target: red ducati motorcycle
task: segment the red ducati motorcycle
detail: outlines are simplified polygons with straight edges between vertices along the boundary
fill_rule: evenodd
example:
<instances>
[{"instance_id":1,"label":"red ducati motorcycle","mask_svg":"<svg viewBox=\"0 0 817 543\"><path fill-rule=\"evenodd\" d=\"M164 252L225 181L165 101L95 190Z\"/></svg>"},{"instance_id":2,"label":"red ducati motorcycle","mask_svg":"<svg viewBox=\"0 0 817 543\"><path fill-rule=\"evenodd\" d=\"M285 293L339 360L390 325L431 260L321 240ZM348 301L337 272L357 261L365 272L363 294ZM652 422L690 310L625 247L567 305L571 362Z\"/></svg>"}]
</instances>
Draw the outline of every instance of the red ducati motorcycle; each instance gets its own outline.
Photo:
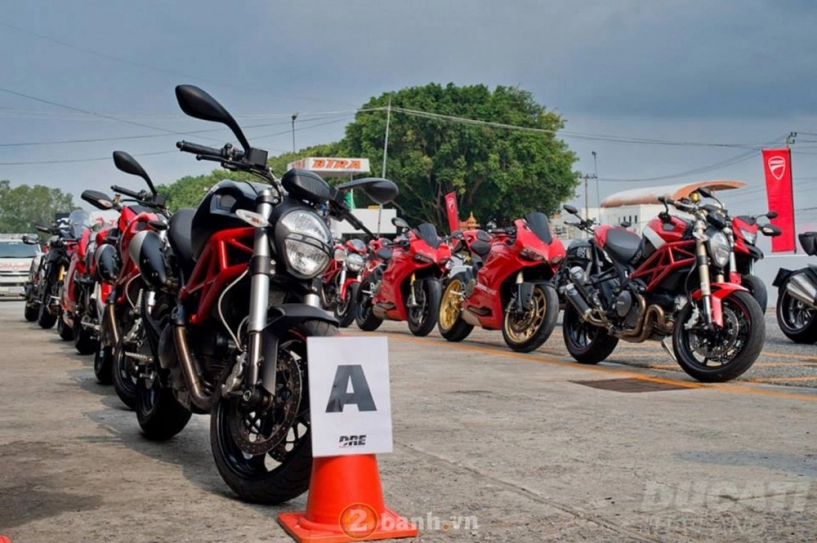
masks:
<instances>
[{"instance_id":1,"label":"red ducati motorcycle","mask_svg":"<svg viewBox=\"0 0 817 543\"><path fill-rule=\"evenodd\" d=\"M335 244L333 259L323 276L323 304L325 308L333 311L342 328L348 327L354 320L353 300L356 298L360 280L360 276L366 263L367 248L362 240L354 238L348 240L344 243L339 242Z\"/></svg>"},{"instance_id":2,"label":"red ducati motorcycle","mask_svg":"<svg viewBox=\"0 0 817 543\"><path fill-rule=\"evenodd\" d=\"M403 219L396 217L392 221L404 234L393 242L385 243L374 255L383 262L361 280L355 304L355 319L359 328L365 331L375 331L384 320L407 321L411 334L422 337L429 334L436 324L441 296L441 280L445 265L451 257L451 247L440 240L435 227L428 223L422 223L412 230Z\"/></svg>"},{"instance_id":3,"label":"red ducati motorcycle","mask_svg":"<svg viewBox=\"0 0 817 543\"><path fill-rule=\"evenodd\" d=\"M552 235L545 214L535 212L516 220L509 228L492 230L493 239L481 230L474 235L458 233L454 236L462 241L455 248L455 253L466 248L472 255L472 265L454 274L447 283L440 306L438 327L441 335L450 341L461 341L469 335L475 326L490 330L501 329L505 343L514 351L529 352L538 348L548 339L555 327L559 310L558 296L552 281L565 255L565 250L560 240Z\"/></svg>"},{"instance_id":4,"label":"red ducati motorcycle","mask_svg":"<svg viewBox=\"0 0 817 543\"><path fill-rule=\"evenodd\" d=\"M361 179L333 187L311 171L291 170L278 179L267 165L267 152L251 146L233 117L211 96L195 86L176 86L176 97L182 110L191 117L226 124L241 144L241 150L230 145L217 149L180 141L176 147L229 169L247 173L264 182L223 181L212 187L196 209L181 209L172 215L166 227L157 223L135 235L127 248L148 290L155 295L152 308L142 295L141 313L151 353L138 367L136 415L144 436L152 440L166 440L182 431L193 413L210 414L210 444L215 463L222 478L242 499L271 505L292 499L308 489L311 465L310 407L307 338L337 334L337 320L321 307L321 278L332 257L331 232L317 210L326 205L330 215L362 228L344 203L344 191L360 189L377 203L388 203L398 194L395 183L382 179Z\"/></svg>"},{"instance_id":5,"label":"red ducati motorcycle","mask_svg":"<svg viewBox=\"0 0 817 543\"><path fill-rule=\"evenodd\" d=\"M686 373L702 382L722 382L736 378L749 369L760 354L765 335L764 317L757 302L746 288L728 281L728 267L732 248L723 230L729 226L725 216L699 204L701 196L710 197L708 191L699 189L691 194L691 201L676 201L662 197L666 210L646 225L643 238L625 229L606 226L595 227L592 221L581 220L572 224L592 234L591 240L577 240L569 246L560 276L560 286L567 301L563 318L563 335L568 352L580 363L595 364L607 358L620 340L638 343L672 336L672 350L662 344ZM694 218L691 222L668 214L670 205ZM565 205L565 210L578 217L577 208Z\"/></svg>"},{"instance_id":6,"label":"red ducati motorcycle","mask_svg":"<svg viewBox=\"0 0 817 543\"><path fill-rule=\"evenodd\" d=\"M770 211L764 214L756 216L745 215L737 216L731 219L731 229L734 242L733 261L730 261L730 271L737 274L741 284L749 290L759 303L761 310L765 313L768 299L765 283L754 274L754 263L763 258L763 253L756 245L758 232L770 237L778 236L781 232L779 228L769 223L763 224L758 223L758 219L765 217L772 219L778 216L775 211Z\"/></svg>"}]
</instances>

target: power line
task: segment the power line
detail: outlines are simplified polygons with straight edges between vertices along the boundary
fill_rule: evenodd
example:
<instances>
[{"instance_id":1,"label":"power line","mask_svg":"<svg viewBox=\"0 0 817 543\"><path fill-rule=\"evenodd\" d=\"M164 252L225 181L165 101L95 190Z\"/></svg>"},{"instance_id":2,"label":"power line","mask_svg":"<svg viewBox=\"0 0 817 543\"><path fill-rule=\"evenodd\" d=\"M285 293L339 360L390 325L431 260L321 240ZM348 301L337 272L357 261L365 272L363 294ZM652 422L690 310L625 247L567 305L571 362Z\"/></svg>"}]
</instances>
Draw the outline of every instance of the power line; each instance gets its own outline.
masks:
<instances>
[{"instance_id":1,"label":"power line","mask_svg":"<svg viewBox=\"0 0 817 543\"><path fill-rule=\"evenodd\" d=\"M244 87L230 83L210 80L204 78L181 74L174 71L130 60L120 57L75 45L49 36L15 26L5 21L0 21L1 25L21 33L30 35L65 47L139 68L172 76L178 79L188 79L225 87L233 88L238 90L256 92L283 99L328 103L331 104L348 106L351 104L301 96L296 97L276 94L263 89Z\"/></svg>"}]
</instances>

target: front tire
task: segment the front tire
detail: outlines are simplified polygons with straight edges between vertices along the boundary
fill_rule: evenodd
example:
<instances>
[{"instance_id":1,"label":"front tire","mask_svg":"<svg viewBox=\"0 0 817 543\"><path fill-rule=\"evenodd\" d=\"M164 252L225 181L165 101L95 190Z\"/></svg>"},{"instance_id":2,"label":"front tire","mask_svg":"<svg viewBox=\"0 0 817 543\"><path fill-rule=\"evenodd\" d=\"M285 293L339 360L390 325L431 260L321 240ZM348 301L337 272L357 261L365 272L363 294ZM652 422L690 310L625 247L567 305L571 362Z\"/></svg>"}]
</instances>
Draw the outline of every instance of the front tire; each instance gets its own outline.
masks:
<instances>
[{"instance_id":1,"label":"front tire","mask_svg":"<svg viewBox=\"0 0 817 543\"><path fill-rule=\"evenodd\" d=\"M459 273L450 278L443 292L440 304L438 320L438 330L445 339L452 342L459 342L465 339L472 331L474 326L466 322L462 318L462 305L465 295L465 286L468 280L467 274L463 273Z\"/></svg>"},{"instance_id":2,"label":"front tire","mask_svg":"<svg viewBox=\"0 0 817 543\"><path fill-rule=\"evenodd\" d=\"M440 282L436 279L430 279L422 280L419 291L415 290L415 300L417 307L407 307L407 312L408 326L410 331L414 336L421 337L427 336L436 326L439 312L441 296L441 287Z\"/></svg>"},{"instance_id":3,"label":"front tire","mask_svg":"<svg viewBox=\"0 0 817 543\"><path fill-rule=\"evenodd\" d=\"M578 362L582 364L594 365L608 358L617 346L619 339L608 334L606 330L582 321L578 312L572 304L568 301L565 306L563 317L563 337L566 348L571 356Z\"/></svg>"},{"instance_id":4,"label":"front tire","mask_svg":"<svg viewBox=\"0 0 817 543\"><path fill-rule=\"evenodd\" d=\"M758 303L761 309L761 312L765 314L768 306L768 296L765 283L758 277L754 275L743 275L741 278L741 285L747 289Z\"/></svg>"},{"instance_id":5,"label":"front tire","mask_svg":"<svg viewBox=\"0 0 817 543\"><path fill-rule=\"evenodd\" d=\"M736 378L746 372L760 355L765 337L765 323L764 316L755 298L748 291L734 291L721 300L724 326L712 332L704 331L699 325L687 330L688 322L693 313L693 303L688 303L681 311L676 321L673 333L673 348L679 364L686 373L700 382L725 382Z\"/></svg>"},{"instance_id":6,"label":"front tire","mask_svg":"<svg viewBox=\"0 0 817 543\"><path fill-rule=\"evenodd\" d=\"M24 310L24 316L25 320L29 322L33 322L37 320L39 313L39 308L35 305L33 306L27 301Z\"/></svg>"},{"instance_id":7,"label":"front tire","mask_svg":"<svg viewBox=\"0 0 817 543\"><path fill-rule=\"evenodd\" d=\"M511 307L506 309L504 317L502 331L505 342L509 348L516 352L530 352L535 350L545 343L554 330L558 316L559 307L558 296L554 287L549 284L536 284L533 289L532 304L531 308L523 314L516 314Z\"/></svg>"},{"instance_id":8,"label":"front tire","mask_svg":"<svg viewBox=\"0 0 817 543\"><path fill-rule=\"evenodd\" d=\"M112 368L112 348L101 346L95 354L94 361L94 373L99 383L103 385L109 385L113 383Z\"/></svg>"},{"instance_id":9,"label":"front tire","mask_svg":"<svg viewBox=\"0 0 817 543\"><path fill-rule=\"evenodd\" d=\"M374 315L373 308L373 294L376 282L373 276L368 276L360 283L354 304L355 320L358 327L364 331L374 331L382 324L383 320Z\"/></svg>"},{"instance_id":10,"label":"front tire","mask_svg":"<svg viewBox=\"0 0 817 543\"><path fill-rule=\"evenodd\" d=\"M50 284L45 284L43 287L43 291L38 310L38 316L37 321L39 326L44 329L50 329L57 323L57 315L52 314L49 310L49 304L52 288Z\"/></svg>"},{"instance_id":11,"label":"front tire","mask_svg":"<svg viewBox=\"0 0 817 543\"><path fill-rule=\"evenodd\" d=\"M136 385L136 405L135 409L138 423L145 438L151 441L165 441L173 437L182 431L192 416L192 412L177 402L171 388L162 386L157 375L149 386L145 379L139 379Z\"/></svg>"},{"instance_id":12,"label":"front tire","mask_svg":"<svg viewBox=\"0 0 817 543\"><path fill-rule=\"evenodd\" d=\"M129 343L127 346L124 342L124 337L120 339L113 351L112 374L113 385L117 395L124 405L130 409L135 410L137 406L137 379L134 377L130 361L126 354L126 349L134 346Z\"/></svg>"},{"instance_id":13,"label":"front tire","mask_svg":"<svg viewBox=\"0 0 817 543\"><path fill-rule=\"evenodd\" d=\"M240 398L220 398L211 415L211 447L218 470L227 485L243 500L255 503L274 505L293 499L308 490L312 464L311 437L310 433L306 343L308 337L324 337L336 335L338 328L323 321L304 321L280 337L278 353L280 367L284 366L281 361L288 360L290 369L296 363L301 375L300 380L301 398L295 418L280 442L267 452L253 455L242 450L232 434L237 431L246 431L248 442L259 443L265 438L264 431L273 431L284 408L280 407L260 413L243 406ZM279 370L278 383L282 385L276 393L277 398L292 397L294 390L289 390L286 384L294 382Z\"/></svg>"},{"instance_id":14,"label":"front tire","mask_svg":"<svg viewBox=\"0 0 817 543\"><path fill-rule=\"evenodd\" d=\"M75 348L80 355L87 355L99 351L99 341L95 338L94 333L90 330L82 327L81 318L78 314L74 319L74 328L73 332Z\"/></svg>"},{"instance_id":15,"label":"front tire","mask_svg":"<svg viewBox=\"0 0 817 543\"><path fill-rule=\"evenodd\" d=\"M359 287L359 282L352 282L347 290L345 299L341 300L337 300L334 310L334 314L338 321L340 328L347 328L355 319L355 302Z\"/></svg>"},{"instance_id":16,"label":"front tire","mask_svg":"<svg viewBox=\"0 0 817 543\"><path fill-rule=\"evenodd\" d=\"M812 344L817 342L817 312L791 296L786 289L788 279L780 288L776 308L776 316L778 324L783 334L797 344Z\"/></svg>"},{"instance_id":17,"label":"front tire","mask_svg":"<svg viewBox=\"0 0 817 543\"><path fill-rule=\"evenodd\" d=\"M61 310L58 317L57 326L57 331L60 338L64 341L70 341L74 339L74 336L72 327L68 326L64 319Z\"/></svg>"}]
</instances>

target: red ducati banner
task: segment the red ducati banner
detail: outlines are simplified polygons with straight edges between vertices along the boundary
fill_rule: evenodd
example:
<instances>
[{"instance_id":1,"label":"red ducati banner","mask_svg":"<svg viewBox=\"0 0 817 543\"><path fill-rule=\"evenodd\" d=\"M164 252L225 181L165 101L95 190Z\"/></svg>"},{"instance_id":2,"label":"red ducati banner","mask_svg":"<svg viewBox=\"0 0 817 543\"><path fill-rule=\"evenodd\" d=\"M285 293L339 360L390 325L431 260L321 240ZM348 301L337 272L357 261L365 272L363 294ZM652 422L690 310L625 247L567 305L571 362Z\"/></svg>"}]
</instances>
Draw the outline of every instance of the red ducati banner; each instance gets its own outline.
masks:
<instances>
[{"instance_id":1,"label":"red ducati banner","mask_svg":"<svg viewBox=\"0 0 817 543\"><path fill-rule=\"evenodd\" d=\"M778 217L770 221L782 230L782 235L771 238L772 252L787 252L795 250L795 232L791 160L791 154L789 149L767 149L762 152L769 210L773 210L778 213Z\"/></svg>"},{"instance_id":2,"label":"red ducati banner","mask_svg":"<svg viewBox=\"0 0 817 543\"><path fill-rule=\"evenodd\" d=\"M445 195L446 209L450 232L451 233L459 229L459 220L456 196L456 192L451 192Z\"/></svg>"}]
</instances>

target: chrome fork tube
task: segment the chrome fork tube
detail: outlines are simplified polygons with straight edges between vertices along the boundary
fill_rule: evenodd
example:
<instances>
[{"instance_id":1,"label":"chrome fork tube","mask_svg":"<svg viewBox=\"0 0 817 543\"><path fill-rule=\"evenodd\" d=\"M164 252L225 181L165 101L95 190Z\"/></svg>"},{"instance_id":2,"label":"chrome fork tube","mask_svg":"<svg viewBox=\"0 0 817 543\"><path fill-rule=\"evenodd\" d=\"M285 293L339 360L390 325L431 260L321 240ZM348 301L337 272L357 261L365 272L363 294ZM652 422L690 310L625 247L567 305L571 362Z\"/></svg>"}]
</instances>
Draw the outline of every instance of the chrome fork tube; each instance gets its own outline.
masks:
<instances>
[{"instance_id":1,"label":"chrome fork tube","mask_svg":"<svg viewBox=\"0 0 817 543\"><path fill-rule=\"evenodd\" d=\"M694 228L696 236L696 262L698 269L701 288L705 322L707 326L711 326L712 322L711 297L711 291L708 258L705 241L702 240L705 238L705 223L699 219L696 220Z\"/></svg>"},{"instance_id":2,"label":"chrome fork tube","mask_svg":"<svg viewBox=\"0 0 817 543\"><path fill-rule=\"evenodd\" d=\"M247 386L254 389L258 383L259 379L262 350L261 334L266 324L269 295L270 275L272 270L271 261L271 254L268 227L256 227L253 250L253 256L249 264L251 277L250 306L247 328L248 338L248 344L247 349L248 359ZM273 194L269 189L265 189L258 195L256 212L268 221L272 210Z\"/></svg>"}]
</instances>

